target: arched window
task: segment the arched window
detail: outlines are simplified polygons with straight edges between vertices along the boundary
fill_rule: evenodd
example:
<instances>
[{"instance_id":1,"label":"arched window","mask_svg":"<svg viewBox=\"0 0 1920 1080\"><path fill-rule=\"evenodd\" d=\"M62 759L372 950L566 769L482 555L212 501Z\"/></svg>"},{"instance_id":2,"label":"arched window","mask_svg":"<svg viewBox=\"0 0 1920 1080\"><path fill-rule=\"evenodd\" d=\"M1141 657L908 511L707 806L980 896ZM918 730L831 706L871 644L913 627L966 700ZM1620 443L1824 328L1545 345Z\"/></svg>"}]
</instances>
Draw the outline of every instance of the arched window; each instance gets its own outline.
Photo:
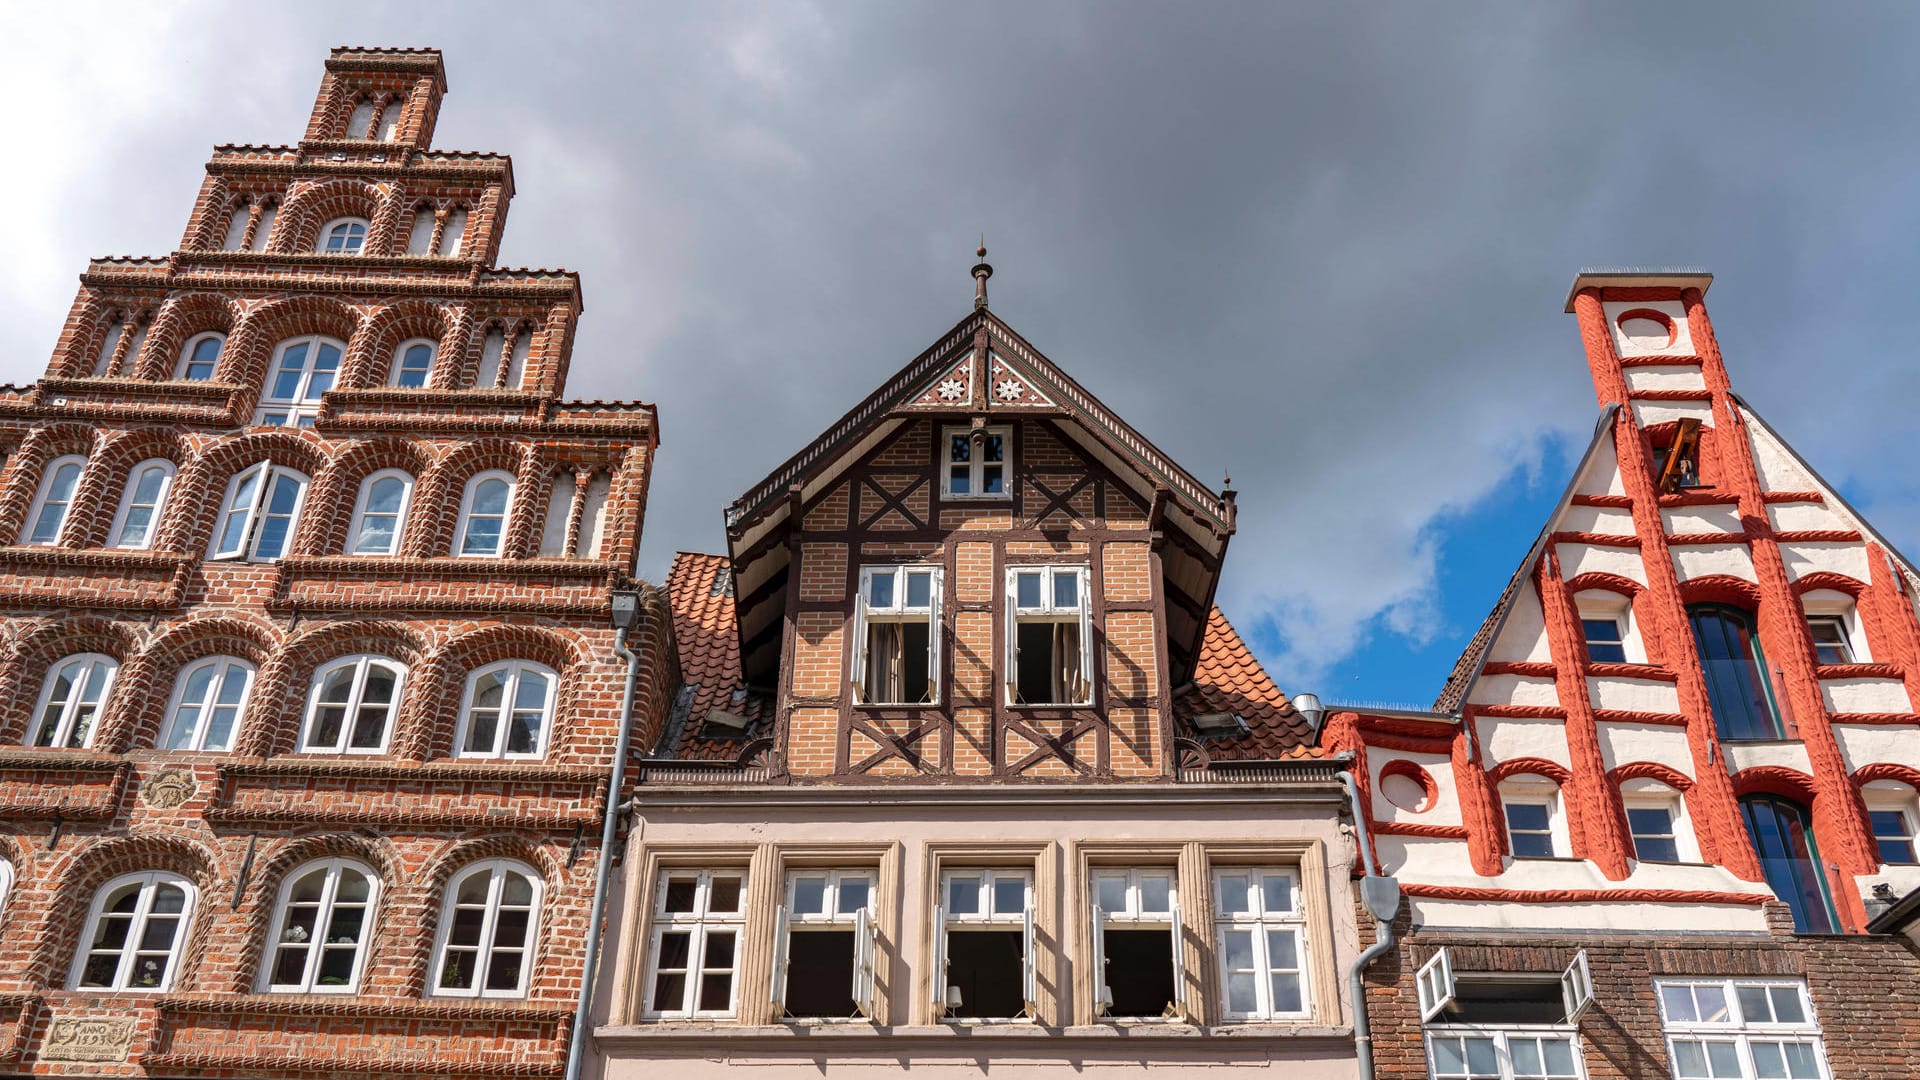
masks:
<instances>
[{"instance_id":1,"label":"arched window","mask_svg":"<svg viewBox=\"0 0 1920 1080\"><path fill-rule=\"evenodd\" d=\"M571 510L577 486L576 476L570 471L563 470L555 476L551 486L539 554L544 557L564 557L570 554L567 545L567 535Z\"/></svg>"},{"instance_id":2,"label":"arched window","mask_svg":"<svg viewBox=\"0 0 1920 1080\"><path fill-rule=\"evenodd\" d=\"M432 209L427 207L421 207L414 215L408 238L407 254L420 256L433 255L433 240L436 217Z\"/></svg>"},{"instance_id":3,"label":"arched window","mask_svg":"<svg viewBox=\"0 0 1920 1080\"><path fill-rule=\"evenodd\" d=\"M375 118L375 104L371 99L363 98L355 106L349 118L345 136L350 139L367 139L372 137L372 128Z\"/></svg>"},{"instance_id":4,"label":"arched window","mask_svg":"<svg viewBox=\"0 0 1920 1080\"><path fill-rule=\"evenodd\" d=\"M515 336L512 349L508 356L508 365L503 384L506 388L519 388L523 384L530 347L532 332L530 328L523 330Z\"/></svg>"},{"instance_id":5,"label":"arched window","mask_svg":"<svg viewBox=\"0 0 1920 1080\"><path fill-rule=\"evenodd\" d=\"M29 744L36 747L83 748L89 747L119 662L107 655L88 653L69 656L55 662L47 672L35 712L36 719Z\"/></svg>"},{"instance_id":6,"label":"arched window","mask_svg":"<svg viewBox=\"0 0 1920 1080\"><path fill-rule=\"evenodd\" d=\"M459 539L454 552L461 557L499 557L504 551L505 528L512 500L514 480L511 474L500 470L492 470L478 474L467 482L461 505L457 533Z\"/></svg>"},{"instance_id":7,"label":"arched window","mask_svg":"<svg viewBox=\"0 0 1920 1080\"><path fill-rule=\"evenodd\" d=\"M501 373L501 368L506 342L504 331L497 325L488 330L483 338L480 362L475 385L483 390L493 388Z\"/></svg>"},{"instance_id":8,"label":"arched window","mask_svg":"<svg viewBox=\"0 0 1920 1080\"><path fill-rule=\"evenodd\" d=\"M159 871L122 876L107 883L95 895L70 978L70 989L80 990L165 992L171 986L195 900L195 887L180 876Z\"/></svg>"},{"instance_id":9,"label":"arched window","mask_svg":"<svg viewBox=\"0 0 1920 1080\"><path fill-rule=\"evenodd\" d=\"M331 387L338 373L345 348L344 344L334 339L318 336L305 336L287 340L279 346L273 375L255 418L256 425L311 427L318 413L322 395Z\"/></svg>"},{"instance_id":10,"label":"arched window","mask_svg":"<svg viewBox=\"0 0 1920 1080\"><path fill-rule=\"evenodd\" d=\"M212 379L224 345L225 336L218 332L209 332L196 335L189 339L182 351L174 375L177 380L206 381Z\"/></svg>"},{"instance_id":11,"label":"arched window","mask_svg":"<svg viewBox=\"0 0 1920 1080\"><path fill-rule=\"evenodd\" d=\"M110 532L112 547L124 549L145 549L152 545L175 472L174 463L164 459L150 459L135 465L129 472L126 486Z\"/></svg>"},{"instance_id":12,"label":"arched window","mask_svg":"<svg viewBox=\"0 0 1920 1080\"><path fill-rule=\"evenodd\" d=\"M448 213L442 233L438 254L443 257L456 257L461 254L463 247L463 239L468 217L467 211L463 208L456 208Z\"/></svg>"},{"instance_id":13,"label":"arched window","mask_svg":"<svg viewBox=\"0 0 1920 1080\"><path fill-rule=\"evenodd\" d=\"M335 858L304 865L287 876L279 891L269 948L271 955L261 978L261 989L270 992L313 993L353 993L359 985L378 891L378 879L371 869L355 861Z\"/></svg>"},{"instance_id":14,"label":"arched window","mask_svg":"<svg viewBox=\"0 0 1920 1080\"><path fill-rule=\"evenodd\" d=\"M1740 800L1749 835L1761 862L1766 881L1778 897L1791 906L1797 933L1835 933L1838 925L1811 821L1806 809L1788 799L1771 795L1755 795Z\"/></svg>"},{"instance_id":15,"label":"arched window","mask_svg":"<svg viewBox=\"0 0 1920 1080\"><path fill-rule=\"evenodd\" d=\"M1509 852L1515 859L1571 857L1570 845L1558 786L1549 778L1531 774L1515 776L1501 782L1498 789L1504 810Z\"/></svg>"},{"instance_id":16,"label":"arched window","mask_svg":"<svg viewBox=\"0 0 1920 1080\"><path fill-rule=\"evenodd\" d=\"M184 667L178 676L168 712L168 720L160 742L160 749L194 751L223 751L231 749L238 728L241 722L255 671L253 664L231 656L213 656Z\"/></svg>"},{"instance_id":17,"label":"arched window","mask_svg":"<svg viewBox=\"0 0 1920 1080\"><path fill-rule=\"evenodd\" d=\"M592 476L584 494L581 519L574 556L581 558L598 558L604 556L605 521L608 497L610 493L610 477L603 471Z\"/></svg>"},{"instance_id":18,"label":"arched window","mask_svg":"<svg viewBox=\"0 0 1920 1080\"><path fill-rule=\"evenodd\" d=\"M267 250L277 212L277 204L270 201L263 206L255 231L250 251L263 253Z\"/></svg>"},{"instance_id":19,"label":"arched window","mask_svg":"<svg viewBox=\"0 0 1920 1080\"><path fill-rule=\"evenodd\" d=\"M414 483L413 478L403 471L390 469L373 473L362 482L350 526L347 553L359 555L391 555L397 553Z\"/></svg>"},{"instance_id":20,"label":"arched window","mask_svg":"<svg viewBox=\"0 0 1920 1080\"><path fill-rule=\"evenodd\" d=\"M301 473L266 461L236 473L229 483L210 558L269 562L287 554L309 479Z\"/></svg>"},{"instance_id":21,"label":"arched window","mask_svg":"<svg viewBox=\"0 0 1920 1080\"><path fill-rule=\"evenodd\" d=\"M41 481L28 517L29 526L23 542L30 545L51 546L57 542L72 504L86 461L83 456L63 456L49 463L42 473Z\"/></svg>"},{"instance_id":22,"label":"arched window","mask_svg":"<svg viewBox=\"0 0 1920 1080\"><path fill-rule=\"evenodd\" d=\"M10 862L0 857L0 915L4 914L14 880L14 873Z\"/></svg>"},{"instance_id":23,"label":"arched window","mask_svg":"<svg viewBox=\"0 0 1920 1080\"><path fill-rule=\"evenodd\" d=\"M477 864L456 875L447 889L440 916L432 992L439 996L490 997L525 997L538 919L542 884L531 868L516 862L496 860Z\"/></svg>"},{"instance_id":24,"label":"arched window","mask_svg":"<svg viewBox=\"0 0 1920 1080\"><path fill-rule=\"evenodd\" d=\"M1741 609L1719 604L1697 604L1687 609L1706 679L1711 707L1719 737L1728 740L1778 740L1784 736L1774 701L1768 669L1753 617Z\"/></svg>"},{"instance_id":25,"label":"arched window","mask_svg":"<svg viewBox=\"0 0 1920 1080\"><path fill-rule=\"evenodd\" d=\"M250 219L250 210L247 204L243 201L230 212L227 229L222 244L223 250L236 251L241 249L244 243L246 227Z\"/></svg>"},{"instance_id":26,"label":"arched window","mask_svg":"<svg viewBox=\"0 0 1920 1080\"><path fill-rule=\"evenodd\" d=\"M437 352L437 343L424 339L415 339L405 342L396 349L390 381L393 386L404 388L422 388L426 386Z\"/></svg>"},{"instance_id":27,"label":"arched window","mask_svg":"<svg viewBox=\"0 0 1920 1080\"><path fill-rule=\"evenodd\" d=\"M323 227L315 253L339 255L358 255L362 253L369 227L368 222L363 218L349 217L330 221Z\"/></svg>"},{"instance_id":28,"label":"arched window","mask_svg":"<svg viewBox=\"0 0 1920 1080\"><path fill-rule=\"evenodd\" d=\"M541 758L545 753L552 720L556 674L543 665L522 661L507 661L480 668L467 681L455 751L460 757Z\"/></svg>"},{"instance_id":29,"label":"arched window","mask_svg":"<svg viewBox=\"0 0 1920 1080\"><path fill-rule=\"evenodd\" d=\"M384 657L364 655L340 659L323 666L315 675L300 748L301 752L378 754L386 750L405 672L403 665Z\"/></svg>"}]
</instances>

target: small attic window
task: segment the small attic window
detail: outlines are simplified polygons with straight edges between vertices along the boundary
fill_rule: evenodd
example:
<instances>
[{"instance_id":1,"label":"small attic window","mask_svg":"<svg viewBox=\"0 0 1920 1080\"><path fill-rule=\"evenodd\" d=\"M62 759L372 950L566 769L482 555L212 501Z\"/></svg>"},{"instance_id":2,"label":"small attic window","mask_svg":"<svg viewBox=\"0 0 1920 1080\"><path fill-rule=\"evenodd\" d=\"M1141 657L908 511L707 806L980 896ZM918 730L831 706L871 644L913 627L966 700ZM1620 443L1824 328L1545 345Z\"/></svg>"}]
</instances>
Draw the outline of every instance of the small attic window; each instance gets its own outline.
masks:
<instances>
[{"instance_id":1,"label":"small attic window","mask_svg":"<svg viewBox=\"0 0 1920 1080\"><path fill-rule=\"evenodd\" d=\"M1196 733L1202 737L1212 739L1231 739L1247 734L1251 729L1239 714L1231 712L1210 712L1196 715L1192 718L1191 723Z\"/></svg>"},{"instance_id":2,"label":"small attic window","mask_svg":"<svg viewBox=\"0 0 1920 1080\"><path fill-rule=\"evenodd\" d=\"M1653 447L1654 473L1659 493L1670 494L1680 490L1703 486L1700 479L1700 437L1701 421L1694 417L1687 417L1680 420L1666 445Z\"/></svg>"},{"instance_id":3,"label":"small attic window","mask_svg":"<svg viewBox=\"0 0 1920 1080\"><path fill-rule=\"evenodd\" d=\"M747 690L743 687L734 690L725 706L711 708L706 715L701 736L710 739L735 739L744 738L753 725L753 719L746 715Z\"/></svg>"},{"instance_id":4,"label":"small attic window","mask_svg":"<svg viewBox=\"0 0 1920 1080\"><path fill-rule=\"evenodd\" d=\"M1619 332L1626 345L1636 353L1642 353L1662 351L1672 346L1677 336L1675 324L1671 318L1662 312L1646 309L1635 309L1621 314L1616 321Z\"/></svg>"}]
</instances>

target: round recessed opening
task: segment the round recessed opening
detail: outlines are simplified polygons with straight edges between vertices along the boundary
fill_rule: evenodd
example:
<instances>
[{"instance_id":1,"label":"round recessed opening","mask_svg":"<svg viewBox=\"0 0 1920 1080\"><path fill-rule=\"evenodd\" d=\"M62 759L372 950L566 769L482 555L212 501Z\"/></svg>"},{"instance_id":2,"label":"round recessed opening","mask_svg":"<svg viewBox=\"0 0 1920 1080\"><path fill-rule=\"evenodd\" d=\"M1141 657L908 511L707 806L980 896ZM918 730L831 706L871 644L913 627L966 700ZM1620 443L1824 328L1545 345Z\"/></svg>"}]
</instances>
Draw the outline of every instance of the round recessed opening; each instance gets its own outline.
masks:
<instances>
[{"instance_id":1,"label":"round recessed opening","mask_svg":"<svg viewBox=\"0 0 1920 1080\"><path fill-rule=\"evenodd\" d=\"M1422 813L1431 808L1436 786L1426 770L1410 762L1394 762L1384 769L1380 781L1380 792L1387 801L1397 808L1412 813Z\"/></svg>"},{"instance_id":2,"label":"round recessed opening","mask_svg":"<svg viewBox=\"0 0 1920 1080\"><path fill-rule=\"evenodd\" d=\"M1654 350L1665 349L1673 344L1676 334L1673 321L1663 313L1645 309L1624 312L1617 320L1616 324L1625 343L1632 350Z\"/></svg>"}]
</instances>

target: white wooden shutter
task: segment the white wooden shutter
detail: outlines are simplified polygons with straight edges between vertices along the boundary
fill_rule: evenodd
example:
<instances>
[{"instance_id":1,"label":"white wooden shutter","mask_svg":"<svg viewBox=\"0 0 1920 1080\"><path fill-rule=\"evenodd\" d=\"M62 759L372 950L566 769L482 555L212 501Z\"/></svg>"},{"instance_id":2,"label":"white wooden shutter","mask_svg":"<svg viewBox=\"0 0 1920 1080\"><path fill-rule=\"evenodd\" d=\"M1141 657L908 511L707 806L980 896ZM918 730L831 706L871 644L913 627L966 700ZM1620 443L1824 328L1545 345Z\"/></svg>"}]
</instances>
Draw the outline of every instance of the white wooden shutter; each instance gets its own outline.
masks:
<instances>
[{"instance_id":1,"label":"white wooden shutter","mask_svg":"<svg viewBox=\"0 0 1920 1080\"><path fill-rule=\"evenodd\" d=\"M769 998L772 1004L772 1017L776 1022L785 1015L784 995L787 988L787 975L790 932L784 917L784 905L776 908L774 923L775 927L774 950L771 963Z\"/></svg>"},{"instance_id":2,"label":"white wooden shutter","mask_svg":"<svg viewBox=\"0 0 1920 1080\"><path fill-rule=\"evenodd\" d=\"M853 689L855 702L864 703L870 701L865 682L869 659L868 600L871 571L862 571L859 577L858 592L852 630L854 637L852 656L852 669L849 675L849 681Z\"/></svg>"},{"instance_id":3,"label":"white wooden shutter","mask_svg":"<svg viewBox=\"0 0 1920 1080\"><path fill-rule=\"evenodd\" d=\"M1171 957L1173 984L1173 998L1171 1012L1184 1020L1188 1014L1187 984L1184 957L1184 929L1177 893L1170 896L1171 912Z\"/></svg>"},{"instance_id":4,"label":"white wooden shutter","mask_svg":"<svg viewBox=\"0 0 1920 1080\"><path fill-rule=\"evenodd\" d=\"M933 910L933 935L930 974L932 1015L936 1018L946 1015L946 1003L947 936L942 906L936 905Z\"/></svg>"},{"instance_id":5,"label":"white wooden shutter","mask_svg":"<svg viewBox=\"0 0 1920 1080\"><path fill-rule=\"evenodd\" d=\"M1567 1023L1576 1024L1593 1002L1592 984L1587 953L1581 949L1560 978Z\"/></svg>"},{"instance_id":6,"label":"white wooden shutter","mask_svg":"<svg viewBox=\"0 0 1920 1080\"><path fill-rule=\"evenodd\" d=\"M1094 1016L1105 1016L1110 1012L1112 1005L1112 995L1107 974L1107 960L1104 947L1105 912L1099 904L1095 903L1091 910L1092 959L1094 983Z\"/></svg>"},{"instance_id":7,"label":"white wooden shutter","mask_svg":"<svg viewBox=\"0 0 1920 1080\"><path fill-rule=\"evenodd\" d=\"M855 926L852 996L857 1011L868 1020L876 1020L876 980L877 927L869 908L863 907L857 912Z\"/></svg>"},{"instance_id":8,"label":"white wooden shutter","mask_svg":"<svg viewBox=\"0 0 1920 1080\"><path fill-rule=\"evenodd\" d=\"M1019 657L1016 582L1016 572L1008 569L1005 579L1005 601L1006 669L1004 675L1006 698L1008 704L1018 703L1018 663Z\"/></svg>"},{"instance_id":9,"label":"white wooden shutter","mask_svg":"<svg viewBox=\"0 0 1920 1080\"><path fill-rule=\"evenodd\" d=\"M1417 994L1423 1022L1430 1021L1452 1002L1454 990L1453 976L1447 949L1442 947L1418 971L1416 977Z\"/></svg>"},{"instance_id":10,"label":"white wooden shutter","mask_svg":"<svg viewBox=\"0 0 1920 1080\"><path fill-rule=\"evenodd\" d=\"M1031 884L1028 885L1029 893L1023 912L1023 990L1025 1013L1030 1018L1038 1019L1037 994L1037 977L1038 967L1034 926L1034 914L1031 896Z\"/></svg>"},{"instance_id":11,"label":"white wooden shutter","mask_svg":"<svg viewBox=\"0 0 1920 1080\"><path fill-rule=\"evenodd\" d=\"M932 574L930 585L930 598L928 658L928 701L937 706L941 701L941 664L942 600L943 576L938 568Z\"/></svg>"},{"instance_id":12,"label":"white wooden shutter","mask_svg":"<svg viewBox=\"0 0 1920 1080\"><path fill-rule=\"evenodd\" d=\"M1091 624L1091 597L1087 594L1091 576L1084 570L1073 570L1079 580L1076 591L1079 601L1079 623L1081 656L1080 673L1080 684L1075 690L1074 703L1092 703L1092 684L1096 670L1094 666L1096 651L1093 646L1093 638Z\"/></svg>"}]
</instances>

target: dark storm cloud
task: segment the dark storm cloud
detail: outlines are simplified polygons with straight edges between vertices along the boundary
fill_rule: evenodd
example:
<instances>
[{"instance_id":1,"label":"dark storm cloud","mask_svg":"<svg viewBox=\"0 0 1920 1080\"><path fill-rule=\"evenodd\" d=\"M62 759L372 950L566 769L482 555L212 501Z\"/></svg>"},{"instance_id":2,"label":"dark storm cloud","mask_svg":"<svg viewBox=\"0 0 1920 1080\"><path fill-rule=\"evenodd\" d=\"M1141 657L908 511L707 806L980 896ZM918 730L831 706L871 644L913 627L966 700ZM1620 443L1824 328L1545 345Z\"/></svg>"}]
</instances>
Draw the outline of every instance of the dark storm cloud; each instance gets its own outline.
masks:
<instances>
[{"instance_id":1,"label":"dark storm cloud","mask_svg":"<svg viewBox=\"0 0 1920 1080\"><path fill-rule=\"evenodd\" d=\"M330 44L437 44L451 73L439 145L512 152L518 188L502 262L581 270L588 302L570 379L573 395L656 400L665 434L650 506L643 571L657 576L675 548L718 549L721 508L966 312L976 233L988 235L995 310L1203 479L1231 470L1243 511L1222 601L1289 678L1310 678L1374 633L1436 633L1436 515L1467 507L1538 458L1546 439L1585 439L1594 410L1564 290L1580 264L1700 263L1720 276L1710 302L1737 386L1909 547L1920 531L1912 439L1915 119L1914 19L1896 7L1792 12L1746 6L946 4L222 7L126 17L121 7L3 15L15 37L44 42L36 62L0 76L55 154L37 174L3 181L45 212L17 233L0 338L10 379L38 374L85 255L174 247L210 142L295 140Z\"/></svg>"}]
</instances>

